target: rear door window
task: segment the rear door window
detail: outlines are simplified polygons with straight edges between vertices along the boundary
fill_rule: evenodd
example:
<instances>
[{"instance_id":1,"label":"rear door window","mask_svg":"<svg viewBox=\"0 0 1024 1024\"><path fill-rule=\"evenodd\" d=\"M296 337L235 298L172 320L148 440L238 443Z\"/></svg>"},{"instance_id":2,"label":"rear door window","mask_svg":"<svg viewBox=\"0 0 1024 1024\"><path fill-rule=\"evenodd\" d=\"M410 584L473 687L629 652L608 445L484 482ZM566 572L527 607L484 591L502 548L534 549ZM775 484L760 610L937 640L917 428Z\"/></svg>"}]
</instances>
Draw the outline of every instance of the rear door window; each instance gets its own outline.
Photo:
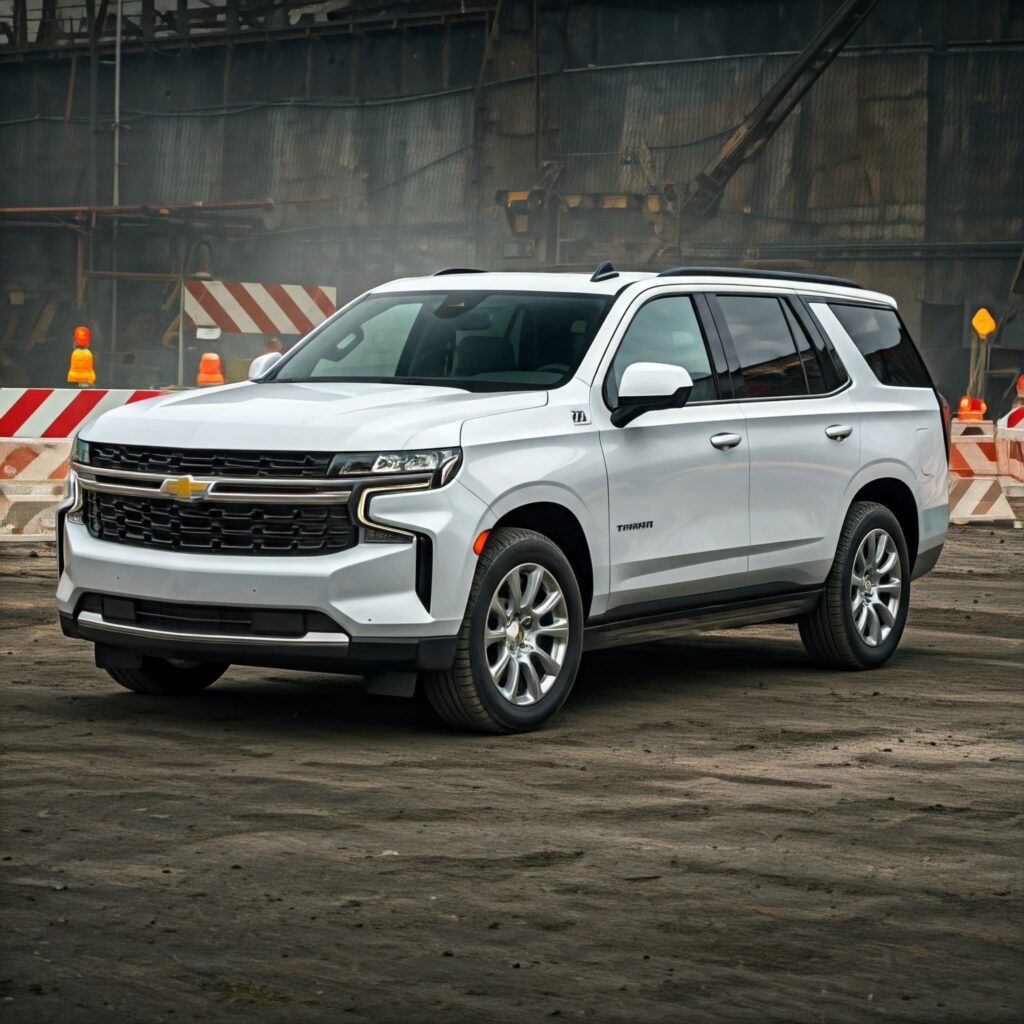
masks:
<instances>
[{"instance_id":1,"label":"rear door window","mask_svg":"<svg viewBox=\"0 0 1024 1024\"><path fill-rule=\"evenodd\" d=\"M892 386L933 388L930 375L906 328L895 311L891 309L837 302L824 304L834 315L866 361L880 383ZM820 304L812 303L812 310Z\"/></svg>"},{"instance_id":2,"label":"rear door window","mask_svg":"<svg viewBox=\"0 0 1024 1024\"><path fill-rule=\"evenodd\" d=\"M739 362L743 384L741 398L769 398L806 396L809 391L803 360L780 300L773 296L721 295L716 296L717 306ZM806 338L803 338L806 353L813 359Z\"/></svg>"}]
</instances>

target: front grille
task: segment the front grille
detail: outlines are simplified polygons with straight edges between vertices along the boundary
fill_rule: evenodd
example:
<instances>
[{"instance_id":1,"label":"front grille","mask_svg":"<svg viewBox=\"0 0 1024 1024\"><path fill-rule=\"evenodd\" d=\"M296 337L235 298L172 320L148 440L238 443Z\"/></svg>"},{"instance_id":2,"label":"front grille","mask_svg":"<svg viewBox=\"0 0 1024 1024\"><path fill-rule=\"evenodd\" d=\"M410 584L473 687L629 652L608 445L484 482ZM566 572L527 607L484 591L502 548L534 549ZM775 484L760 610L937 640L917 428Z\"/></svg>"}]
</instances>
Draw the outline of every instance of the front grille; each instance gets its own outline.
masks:
<instances>
[{"instance_id":1,"label":"front grille","mask_svg":"<svg viewBox=\"0 0 1024 1024\"><path fill-rule=\"evenodd\" d=\"M347 504L278 504L191 502L109 494L83 490L83 515L90 534L98 539L123 544L199 553L267 555L318 555L345 550L355 543L357 534Z\"/></svg>"},{"instance_id":2,"label":"front grille","mask_svg":"<svg viewBox=\"0 0 1024 1024\"><path fill-rule=\"evenodd\" d=\"M88 611L101 614L106 622L128 624L170 632L210 635L301 637L310 632L342 632L341 627L327 615L317 611L193 604L124 598L89 593L82 596L76 612Z\"/></svg>"},{"instance_id":3,"label":"front grille","mask_svg":"<svg viewBox=\"0 0 1024 1024\"><path fill-rule=\"evenodd\" d=\"M180 475L211 476L310 478L325 477L333 457L331 453L238 451L197 450L90 443L89 463L95 468L147 472L172 476Z\"/></svg>"}]
</instances>

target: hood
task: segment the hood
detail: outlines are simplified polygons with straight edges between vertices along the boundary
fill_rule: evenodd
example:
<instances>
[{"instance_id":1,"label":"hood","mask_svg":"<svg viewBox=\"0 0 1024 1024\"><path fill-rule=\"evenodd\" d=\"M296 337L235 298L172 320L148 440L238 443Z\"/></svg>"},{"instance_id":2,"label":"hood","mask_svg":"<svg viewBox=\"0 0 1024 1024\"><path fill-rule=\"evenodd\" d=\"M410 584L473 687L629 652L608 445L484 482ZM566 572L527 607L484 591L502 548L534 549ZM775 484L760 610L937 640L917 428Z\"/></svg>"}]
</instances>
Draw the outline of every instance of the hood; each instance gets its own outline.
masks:
<instances>
[{"instance_id":1,"label":"hood","mask_svg":"<svg viewBox=\"0 0 1024 1024\"><path fill-rule=\"evenodd\" d=\"M353 452L448 447L460 444L462 424L469 419L539 407L547 403L547 392L473 393L452 388L371 383L245 383L175 393L127 405L103 414L82 429L81 438L94 442L202 449Z\"/></svg>"}]
</instances>

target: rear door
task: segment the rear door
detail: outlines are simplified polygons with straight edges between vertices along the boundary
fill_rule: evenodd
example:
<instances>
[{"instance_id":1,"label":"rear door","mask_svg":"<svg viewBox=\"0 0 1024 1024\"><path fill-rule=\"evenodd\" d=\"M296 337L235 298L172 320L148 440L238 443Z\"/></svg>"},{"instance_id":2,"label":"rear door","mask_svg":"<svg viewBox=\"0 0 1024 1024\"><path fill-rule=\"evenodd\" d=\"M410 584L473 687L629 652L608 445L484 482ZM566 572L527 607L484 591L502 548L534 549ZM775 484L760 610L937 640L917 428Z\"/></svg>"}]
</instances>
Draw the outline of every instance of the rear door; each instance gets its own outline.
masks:
<instances>
[{"instance_id":1,"label":"rear door","mask_svg":"<svg viewBox=\"0 0 1024 1024\"><path fill-rule=\"evenodd\" d=\"M746 423L750 455L750 521L749 584L820 584L830 569L840 525L845 517L847 490L861 463L860 418L847 388L848 381L798 297L780 294L720 292L708 298L729 358L734 389Z\"/></svg>"}]
</instances>

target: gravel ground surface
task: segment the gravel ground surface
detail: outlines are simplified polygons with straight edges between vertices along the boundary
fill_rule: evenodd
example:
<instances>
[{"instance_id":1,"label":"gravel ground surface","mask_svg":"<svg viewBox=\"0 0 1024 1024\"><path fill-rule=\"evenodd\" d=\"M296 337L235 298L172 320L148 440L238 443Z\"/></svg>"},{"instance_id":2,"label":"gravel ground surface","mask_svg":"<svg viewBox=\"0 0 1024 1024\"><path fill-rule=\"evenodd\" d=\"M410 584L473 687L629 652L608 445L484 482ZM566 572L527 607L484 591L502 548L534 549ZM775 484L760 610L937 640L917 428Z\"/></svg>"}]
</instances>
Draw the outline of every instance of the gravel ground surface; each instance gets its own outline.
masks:
<instances>
[{"instance_id":1,"label":"gravel ground surface","mask_svg":"<svg viewBox=\"0 0 1024 1024\"><path fill-rule=\"evenodd\" d=\"M896 658L880 672L824 673L807 663L793 626L747 628L589 656L570 702L549 729L523 737L490 738L458 734L433 724L419 703L365 696L356 680L239 668L201 697L166 700L123 692L93 665L90 646L61 637L55 623L53 550L0 547L0 696L3 702L3 929L0 941L0 1013L6 1022L199 1021L533 1022L557 1017L591 1022L818 1021L996 1022L1024 1020L1024 916L1021 912L1024 602L1024 533L975 527L954 531L938 570L915 586L908 633Z\"/></svg>"}]
</instances>

